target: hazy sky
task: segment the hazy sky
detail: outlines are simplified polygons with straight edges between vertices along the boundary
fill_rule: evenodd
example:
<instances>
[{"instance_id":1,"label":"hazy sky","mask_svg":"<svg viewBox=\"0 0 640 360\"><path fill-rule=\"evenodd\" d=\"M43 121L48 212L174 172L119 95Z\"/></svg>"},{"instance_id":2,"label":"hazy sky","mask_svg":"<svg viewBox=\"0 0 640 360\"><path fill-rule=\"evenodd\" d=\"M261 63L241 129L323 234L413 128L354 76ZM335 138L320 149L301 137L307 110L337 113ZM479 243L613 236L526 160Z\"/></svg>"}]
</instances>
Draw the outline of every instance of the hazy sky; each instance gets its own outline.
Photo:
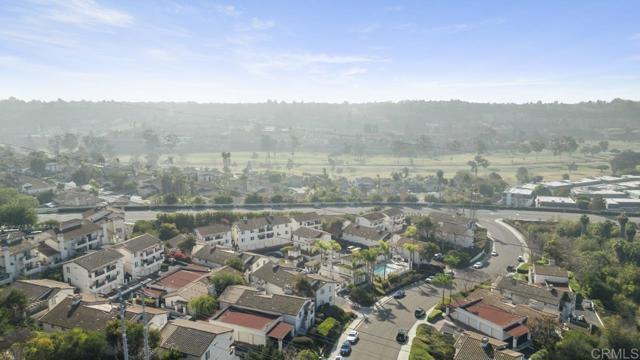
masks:
<instances>
[{"instance_id":1,"label":"hazy sky","mask_svg":"<svg viewBox=\"0 0 640 360\"><path fill-rule=\"evenodd\" d=\"M620 98L640 100L640 1L412 1L394 2L345 0L218 2L198 1L4 0L0 6L0 98L87 100L110 99L144 101L254 102L264 100L354 102L413 99L457 99L486 102L573 101Z\"/></svg>"}]
</instances>

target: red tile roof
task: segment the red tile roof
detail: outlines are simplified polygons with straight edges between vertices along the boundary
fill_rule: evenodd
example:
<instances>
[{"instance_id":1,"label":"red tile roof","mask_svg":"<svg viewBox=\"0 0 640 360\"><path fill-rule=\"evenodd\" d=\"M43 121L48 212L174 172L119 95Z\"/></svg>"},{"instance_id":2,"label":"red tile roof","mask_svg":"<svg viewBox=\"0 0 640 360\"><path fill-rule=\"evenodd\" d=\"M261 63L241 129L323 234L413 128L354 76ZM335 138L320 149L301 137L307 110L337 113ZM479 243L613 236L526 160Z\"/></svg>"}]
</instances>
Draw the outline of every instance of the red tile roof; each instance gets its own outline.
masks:
<instances>
[{"instance_id":1,"label":"red tile roof","mask_svg":"<svg viewBox=\"0 0 640 360\"><path fill-rule=\"evenodd\" d=\"M288 333L289 334L293 329L293 327L289 324L283 322L279 322L267 335L270 337L280 340L284 339Z\"/></svg>"},{"instance_id":2,"label":"red tile roof","mask_svg":"<svg viewBox=\"0 0 640 360\"><path fill-rule=\"evenodd\" d=\"M528 327L524 325L520 324L518 324L512 328L507 331L507 334L516 338L528 333L529 331Z\"/></svg>"},{"instance_id":3,"label":"red tile roof","mask_svg":"<svg viewBox=\"0 0 640 360\"><path fill-rule=\"evenodd\" d=\"M524 319L524 318L501 309L495 306L484 303L480 300L477 300L458 305L458 307L479 317L497 325L504 327Z\"/></svg>"},{"instance_id":4,"label":"red tile roof","mask_svg":"<svg viewBox=\"0 0 640 360\"><path fill-rule=\"evenodd\" d=\"M207 274L202 272L190 271L181 269L165 277L158 280L157 282L165 287L172 289L179 289L192 282L197 280Z\"/></svg>"},{"instance_id":5,"label":"red tile roof","mask_svg":"<svg viewBox=\"0 0 640 360\"><path fill-rule=\"evenodd\" d=\"M269 328L271 324L277 321L277 317L239 311L229 308L222 313L216 320L227 324L231 324L259 330L265 331Z\"/></svg>"}]
</instances>

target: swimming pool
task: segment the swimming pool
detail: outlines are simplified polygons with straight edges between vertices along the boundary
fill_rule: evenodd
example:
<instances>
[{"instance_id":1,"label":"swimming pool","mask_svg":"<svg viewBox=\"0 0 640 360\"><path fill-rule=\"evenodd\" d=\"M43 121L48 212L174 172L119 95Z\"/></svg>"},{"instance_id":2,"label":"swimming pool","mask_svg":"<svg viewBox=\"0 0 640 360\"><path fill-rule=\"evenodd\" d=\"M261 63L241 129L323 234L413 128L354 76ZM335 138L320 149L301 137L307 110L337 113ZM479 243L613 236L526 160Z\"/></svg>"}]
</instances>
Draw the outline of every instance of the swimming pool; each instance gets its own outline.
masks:
<instances>
[{"instance_id":1,"label":"swimming pool","mask_svg":"<svg viewBox=\"0 0 640 360\"><path fill-rule=\"evenodd\" d=\"M392 273L401 272L407 269L406 267L398 264L390 263L379 263L374 269L374 275L376 276L383 277L385 273L385 266L386 268L386 274L387 276Z\"/></svg>"}]
</instances>

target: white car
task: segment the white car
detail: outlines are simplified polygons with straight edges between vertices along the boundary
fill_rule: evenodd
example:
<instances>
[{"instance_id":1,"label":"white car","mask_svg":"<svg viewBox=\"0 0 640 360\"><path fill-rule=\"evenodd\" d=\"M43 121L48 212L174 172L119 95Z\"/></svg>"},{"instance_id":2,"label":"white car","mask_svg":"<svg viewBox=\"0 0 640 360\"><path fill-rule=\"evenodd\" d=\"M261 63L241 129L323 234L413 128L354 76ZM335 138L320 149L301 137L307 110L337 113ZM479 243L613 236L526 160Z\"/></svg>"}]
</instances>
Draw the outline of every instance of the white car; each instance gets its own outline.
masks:
<instances>
[{"instance_id":1,"label":"white car","mask_svg":"<svg viewBox=\"0 0 640 360\"><path fill-rule=\"evenodd\" d=\"M481 262L476 262L473 266L474 269L479 269L483 267L483 263Z\"/></svg>"},{"instance_id":2,"label":"white car","mask_svg":"<svg viewBox=\"0 0 640 360\"><path fill-rule=\"evenodd\" d=\"M335 358L335 360L344 360L344 357L340 355L337 355Z\"/></svg>"},{"instance_id":3,"label":"white car","mask_svg":"<svg viewBox=\"0 0 640 360\"><path fill-rule=\"evenodd\" d=\"M432 283L433 279L433 277L432 276L428 276L425 280L426 283Z\"/></svg>"},{"instance_id":4,"label":"white car","mask_svg":"<svg viewBox=\"0 0 640 360\"><path fill-rule=\"evenodd\" d=\"M354 330L353 330L349 332L346 340L350 343L353 344L357 343L359 339L359 335L358 331Z\"/></svg>"},{"instance_id":5,"label":"white car","mask_svg":"<svg viewBox=\"0 0 640 360\"><path fill-rule=\"evenodd\" d=\"M492 256L498 256L498 254L496 250L493 250L491 253Z\"/></svg>"},{"instance_id":6,"label":"white car","mask_svg":"<svg viewBox=\"0 0 640 360\"><path fill-rule=\"evenodd\" d=\"M525 261L523 256L518 256L517 259L518 262L523 262Z\"/></svg>"}]
</instances>

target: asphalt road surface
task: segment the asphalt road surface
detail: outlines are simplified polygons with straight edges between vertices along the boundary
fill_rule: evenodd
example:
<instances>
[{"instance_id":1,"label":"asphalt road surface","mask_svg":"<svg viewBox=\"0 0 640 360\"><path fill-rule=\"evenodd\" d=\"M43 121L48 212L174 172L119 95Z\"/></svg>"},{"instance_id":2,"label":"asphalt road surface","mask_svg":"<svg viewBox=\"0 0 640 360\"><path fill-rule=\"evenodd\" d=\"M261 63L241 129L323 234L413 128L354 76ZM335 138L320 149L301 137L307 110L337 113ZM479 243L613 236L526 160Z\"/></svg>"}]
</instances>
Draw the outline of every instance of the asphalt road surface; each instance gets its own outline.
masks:
<instances>
[{"instance_id":1,"label":"asphalt road surface","mask_svg":"<svg viewBox=\"0 0 640 360\"><path fill-rule=\"evenodd\" d=\"M396 359L401 349L401 344L394 340L399 329L409 330L416 321L414 311L418 307L428 310L441 299L442 290L422 282L406 289L406 296L401 299L391 299L374 313L368 316L368 321L362 321L356 329L360 334L360 341L352 347L352 353L348 358L365 360L372 359Z\"/></svg>"}]
</instances>

